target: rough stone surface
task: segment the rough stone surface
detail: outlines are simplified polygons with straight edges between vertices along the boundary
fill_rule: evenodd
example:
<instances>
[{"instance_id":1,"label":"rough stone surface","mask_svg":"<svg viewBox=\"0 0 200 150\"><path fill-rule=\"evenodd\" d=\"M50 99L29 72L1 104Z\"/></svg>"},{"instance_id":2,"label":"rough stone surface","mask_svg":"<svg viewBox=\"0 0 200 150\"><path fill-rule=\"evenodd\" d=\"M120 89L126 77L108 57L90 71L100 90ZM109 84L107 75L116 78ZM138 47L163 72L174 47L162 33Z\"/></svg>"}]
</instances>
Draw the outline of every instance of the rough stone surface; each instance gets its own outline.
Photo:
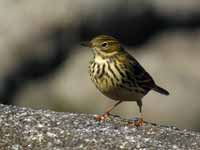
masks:
<instances>
[{"instance_id":1,"label":"rough stone surface","mask_svg":"<svg viewBox=\"0 0 200 150\"><path fill-rule=\"evenodd\" d=\"M67 113L60 113L47 110L35 110L27 108L22 108L14 106L10 106L0 105L0 150L36 150L40 149L45 150L53 150L76 149L86 149L90 150L95 149L99 150L110 149L159 149L200 149L200 133L186 130L180 130L174 127L166 127L147 123L142 127L128 127L126 120L119 117L111 117L111 119L105 122L98 122L94 119L94 115L89 114Z\"/></svg>"}]
</instances>

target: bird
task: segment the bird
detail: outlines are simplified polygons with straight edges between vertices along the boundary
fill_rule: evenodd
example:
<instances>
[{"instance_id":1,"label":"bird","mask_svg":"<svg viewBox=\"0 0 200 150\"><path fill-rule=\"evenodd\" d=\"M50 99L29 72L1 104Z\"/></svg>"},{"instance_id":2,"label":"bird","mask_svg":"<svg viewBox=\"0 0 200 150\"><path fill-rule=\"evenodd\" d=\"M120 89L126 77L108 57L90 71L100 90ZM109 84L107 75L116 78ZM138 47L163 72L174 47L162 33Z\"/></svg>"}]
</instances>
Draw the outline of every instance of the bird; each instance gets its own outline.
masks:
<instances>
[{"instance_id":1,"label":"bird","mask_svg":"<svg viewBox=\"0 0 200 150\"><path fill-rule=\"evenodd\" d=\"M96 116L96 120L105 120L110 117L111 112L114 108L120 104L125 101L135 101L139 108L140 116L137 121L134 121L134 124L141 127L144 123L142 109L142 104L143 106L142 100L145 95L151 90L153 90L161 94L165 95L169 95L169 92L165 89L157 85L153 79L150 75L140 64L134 57L125 50L120 42L115 38L111 36L107 35L98 35L88 42L83 42L82 45L88 47L92 49L93 55L92 59L90 60L89 67L89 71L90 77L92 81L96 87L102 94L111 99L116 101L116 103L110 107L101 115Z\"/></svg>"}]
</instances>

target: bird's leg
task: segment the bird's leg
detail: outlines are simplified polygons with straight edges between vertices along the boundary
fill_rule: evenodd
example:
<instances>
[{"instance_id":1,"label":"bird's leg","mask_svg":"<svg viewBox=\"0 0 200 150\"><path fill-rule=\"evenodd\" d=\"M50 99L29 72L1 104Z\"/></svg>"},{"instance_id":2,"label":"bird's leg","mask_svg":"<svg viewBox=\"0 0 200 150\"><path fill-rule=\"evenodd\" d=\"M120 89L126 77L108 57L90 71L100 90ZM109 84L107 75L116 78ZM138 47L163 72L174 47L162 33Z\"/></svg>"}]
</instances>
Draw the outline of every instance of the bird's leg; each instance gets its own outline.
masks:
<instances>
[{"instance_id":1,"label":"bird's leg","mask_svg":"<svg viewBox=\"0 0 200 150\"><path fill-rule=\"evenodd\" d=\"M135 125L138 126L143 126L144 125L143 114L141 110L140 113L140 118L137 118L139 119L135 121Z\"/></svg>"},{"instance_id":2,"label":"bird's leg","mask_svg":"<svg viewBox=\"0 0 200 150\"><path fill-rule=\"evenodd\" d=\"M137 101L137 104L139 108L140 116L136 121L135 119L132 123L132 121L127 123L129 124L127 125L132 126L143 126L144 124L143 116L142 109L142 101L140 100L141 101Z\"/></svg>"},{"instance_id":3,"label":"bird's leg","mask_svg":"<svg viewBox=\"0 0 200 150\"><path fill-rule=\"evenodd\" d=\"M121 101L119 101L113 105L107 109L107 110L104 114L96 116L96 120L101 121L103 121L109 118L110 112L117 106L121 103L123 102Z\"/></svg>"}]
</instances>

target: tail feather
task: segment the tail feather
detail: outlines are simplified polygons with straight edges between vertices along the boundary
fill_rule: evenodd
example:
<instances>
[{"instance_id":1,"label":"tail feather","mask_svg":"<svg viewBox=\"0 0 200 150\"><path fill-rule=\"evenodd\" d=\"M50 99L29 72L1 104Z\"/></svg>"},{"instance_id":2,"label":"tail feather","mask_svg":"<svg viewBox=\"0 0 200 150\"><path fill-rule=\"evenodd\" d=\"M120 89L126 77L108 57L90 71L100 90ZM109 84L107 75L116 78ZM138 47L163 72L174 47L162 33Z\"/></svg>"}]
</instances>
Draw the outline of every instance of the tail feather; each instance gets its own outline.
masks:
<instances>
[{"instance_id":1,"label":"tail feather","mask_svg":"<svg viewBox=\"0 0 200 150\"><path fill-rule=\"evenodd\" d=\"M160 87L156 85L153 89L154 90L160 93L161 94L165 95L169 95L169 92L161 87Z\"/></svg>"}]
</instances>

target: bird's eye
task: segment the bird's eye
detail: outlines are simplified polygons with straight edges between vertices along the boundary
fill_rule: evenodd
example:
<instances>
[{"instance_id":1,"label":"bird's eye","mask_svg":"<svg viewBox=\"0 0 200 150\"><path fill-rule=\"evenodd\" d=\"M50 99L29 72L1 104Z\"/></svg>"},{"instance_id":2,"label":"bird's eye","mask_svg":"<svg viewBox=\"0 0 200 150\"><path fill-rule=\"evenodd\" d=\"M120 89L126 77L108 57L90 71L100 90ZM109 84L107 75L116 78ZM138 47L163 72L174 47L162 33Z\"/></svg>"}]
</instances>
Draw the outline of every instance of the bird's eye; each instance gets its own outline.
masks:
<instances>
[{"instance_id":1,"label":"bird's eye","mask_svg":"<svg viewBox=\"0 0 200 150\"><path fill-rule=\"evenodd\" d=\"M102 42L102 47L108 46L107 45L107 43L105 41L103 44Z\"/></svg>"}]
</instances>

